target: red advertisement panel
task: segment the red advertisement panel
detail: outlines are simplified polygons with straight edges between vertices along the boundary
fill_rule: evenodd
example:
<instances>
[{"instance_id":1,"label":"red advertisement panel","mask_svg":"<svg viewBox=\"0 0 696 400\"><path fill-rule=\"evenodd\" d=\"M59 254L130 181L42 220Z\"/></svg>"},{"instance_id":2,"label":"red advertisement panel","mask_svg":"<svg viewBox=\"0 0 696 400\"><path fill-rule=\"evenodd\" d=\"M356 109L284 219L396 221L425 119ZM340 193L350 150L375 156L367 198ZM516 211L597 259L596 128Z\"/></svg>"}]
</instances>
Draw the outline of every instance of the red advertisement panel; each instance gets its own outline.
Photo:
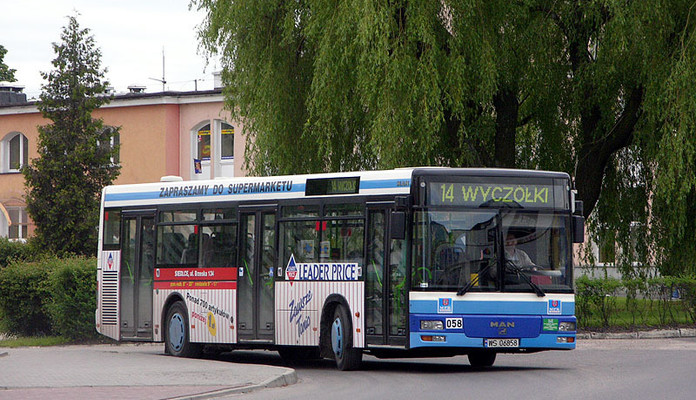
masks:
<instances>
[{"instance_id":1,"label":"red advertisement panel","mask_svg":"<svg viewBox=\"0 0 696 400\"><path fill-rule=\"evenodd\" d=\"M183 267L179 267L175 268L155 268L155 281L233 281L237 279L237 268L205 268Z\"/></svg>"}]
</instances>

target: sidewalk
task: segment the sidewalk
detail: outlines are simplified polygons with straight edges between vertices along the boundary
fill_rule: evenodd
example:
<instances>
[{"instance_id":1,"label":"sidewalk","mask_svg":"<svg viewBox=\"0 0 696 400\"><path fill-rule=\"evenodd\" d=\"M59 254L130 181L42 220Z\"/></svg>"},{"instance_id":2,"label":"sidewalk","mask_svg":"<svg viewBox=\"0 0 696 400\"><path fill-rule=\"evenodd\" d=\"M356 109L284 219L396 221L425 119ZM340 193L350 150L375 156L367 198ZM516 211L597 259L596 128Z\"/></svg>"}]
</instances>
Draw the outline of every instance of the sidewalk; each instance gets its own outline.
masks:
<instances>
[{"instance_id":1,"label":"sidewalk","mask_svg":"<svg viewBox=\"0 0 696 400\"><path fill-rule=\"evenodd\" d=\"M619 332L592 332L578 333L577 338L582 340L591 339L647 339L691 337L696 337L696 328L680 328L678 329L660 329L645 331Z\"/></svg>"},{"instance_id":2,"label":"sidewalk","mask_svg":"<svg viewBox=\"0 0 696 400\"><path fill-rule=\"evenodd\" d=\"M263 388L289 385L298 382L295 370L281 367L233 363L213 360L177 358L163 355L163 344L121 344L117 345L66 346L34 348L0 349L0 399L87 399L98 398L121 399L204 399L256 390Z\"/></svg>"}]
</instances>

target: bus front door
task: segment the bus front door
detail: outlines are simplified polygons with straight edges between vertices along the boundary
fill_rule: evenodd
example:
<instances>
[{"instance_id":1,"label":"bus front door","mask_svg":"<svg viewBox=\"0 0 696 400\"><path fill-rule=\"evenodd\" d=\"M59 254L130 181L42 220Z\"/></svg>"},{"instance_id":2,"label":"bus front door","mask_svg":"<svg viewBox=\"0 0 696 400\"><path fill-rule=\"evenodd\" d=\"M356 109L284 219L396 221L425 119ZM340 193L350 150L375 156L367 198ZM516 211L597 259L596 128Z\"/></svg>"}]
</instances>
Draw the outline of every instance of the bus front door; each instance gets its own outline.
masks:
<instances>
[{"instance_id":1,"label":"bus front door","mask_svg":"<svg viewBox=\"0 0 696 400\"><path fill-rule=\"evenodd\" d=\"M121 339L139 340L152 339L153 299L154 243L155 220L152 213L126 215L125 212L123 217L122 250L120 273L120 333Z\"/></svg>"},{"instance_id":2,"label":"bus front door","mask_svg":"<svg viewBox=\"0 0 696 400\"><path fill-rule=\"evenodd\" d=\"M274 268L276 259L275 240L275 210L269 209L246 211L240 211L240 262L238 266L238 286L237 317L238 337L240 342L260 341L265 342L273 342L274 338Z\"/></svg>"},{"instance_id":3,"label":"bus front door","mask_svg":"<svg viewBox=\"0 0 696 400\"><path fill-rule=\"evenodd\" d=\"M375 346L380 345L402 347L406 345L406 302L407 298L406 287L406 260L405 253L406 247L405 240L391 239L389 230L391 214L391 208L370 207L368 217L368 251L366 263L365 292L366 297L365 308L366 317L365 322L367 344Z\"/></svg>"}]
</instances>

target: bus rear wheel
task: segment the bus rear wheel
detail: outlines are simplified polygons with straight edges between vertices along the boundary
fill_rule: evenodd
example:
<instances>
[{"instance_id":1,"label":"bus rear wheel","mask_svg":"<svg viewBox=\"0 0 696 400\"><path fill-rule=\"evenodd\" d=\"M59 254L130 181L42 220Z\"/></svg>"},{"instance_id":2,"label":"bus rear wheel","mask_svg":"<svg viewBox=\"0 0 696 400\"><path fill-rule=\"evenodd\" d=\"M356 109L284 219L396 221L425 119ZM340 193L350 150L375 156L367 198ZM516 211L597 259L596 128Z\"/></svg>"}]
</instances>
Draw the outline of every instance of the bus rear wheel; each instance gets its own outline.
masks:
<instances>
[{"instance_id":1,"label":"bus rear wheel","mask_svg":"<svg viewBox=\"0 0 696 400\"><path fill-rule=\"evenodd\" d=\"M166 325L164 330L165 338L165 353L179 357L196 357L201 354L202 346L190 342L188 327L188 319L185 305L182 301L177 301L169 308L166 317Z\"/></svg>"},{"instance_id":2,"label":"bus rear wheel","mask_svg":"<svg viewBox=\"0 0 696 400\"><path fill-rule=\"evenodd\" d=\"M496 354L497 353L493 352L482 351L480 352L469 353L468 356L469 362L472 367L491 367L494 363L496 358Z\"/></svg>"},{"instance_id":3,"label":"bus rear wheel","mask_svg":"<svg viewBox=\"0 0 696 400\"><path fill-rule=\"evenodd\" d=\"M335 311L333 321L331 328L331 343L336 363L338 369L343 371L359 369L362 359L362 350L353 348L352 322L347 311L343 306L338 306Z\"/></svg>"}]
</instances>

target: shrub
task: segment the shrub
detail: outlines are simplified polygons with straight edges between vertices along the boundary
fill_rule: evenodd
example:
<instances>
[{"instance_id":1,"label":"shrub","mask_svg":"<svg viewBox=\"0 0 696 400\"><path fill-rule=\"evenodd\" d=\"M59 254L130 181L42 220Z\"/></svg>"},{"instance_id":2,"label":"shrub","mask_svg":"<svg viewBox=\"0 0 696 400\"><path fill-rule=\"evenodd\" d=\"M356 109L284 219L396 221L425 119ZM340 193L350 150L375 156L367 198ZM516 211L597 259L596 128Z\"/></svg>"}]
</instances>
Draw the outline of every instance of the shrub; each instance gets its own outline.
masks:
<instances>
[{"instance_id":1,"label":"shrub","mask_svg":"<svg viewBox=\"0 0 696 400\"><path fill-rule=\"evenodd\" d=\"M45 262L36 262L28 263L14 262L0 270L0 313L3 317L4 329L13 334L26 335L49 334L51 330L51 322L44 306L45 301L49 295L46 285L51 266Z\"/></svg>"},{"instance_id":2,"label":"shrub","mask_svg":"<svg viewBox=\"0 0 696 400\"><path fill-rule=\"evenodd\" d=\"M80 340L96 336L94 325L94 312L96 308L96 260L80 257L60 259L46 257L39 261L31 262L13 262L0 271L0 313L3 317L3 329L10 333L26 336L56 334L72 340Z\"/></svg>"},{"instance_id":3,"label":"shrub","mask_svg":"<svg viewBox=\"0 0 696 400\"><path fill-rule=\"evenodd\" d=\"M94 322L94 312L96 308L96 259L82 257L54 260L56 264L50 273L48 287L50 298L46 305L47 310L51 317L53 332L69 339L80 340L95 337L96 333Z\"/></svg>"},{"instance_id":4,"label":"shrub","mask_svg":"<svg viewBox=\"0 0 696 400\"><path fill-rule=\"evenodd\" d=\"M696 323L696 277L692 276L681 278L679 285L679 291L682 301L682 305L683 309L690 318L691 323Z\"/></svg>"},{"instance_id":5,"label":"shrub","mask_svg":"<svg viewBox=\"0 0 696 400\"><path fill-rule=\"evenodd\" d=\"M576 300L577 316L580 321L590 320L592 315L596 315L601 321L604 327L608 327L611 323L611 319L616 309L616 294L622 286L621 281L613 278L597 279L592 279L584 276L577 279L576 284L576 290L577 296Z\"/></svg>"},{"instance_id":6,"label":"shrub","mask_svg":"<svg viewBox=\"0 0 696 400\"><path fill-rule=\"evenodd\" d=\"M26 243L11 241L6 238L0 238L0 269L8 265L13 261L24 261L34 259L34 250L30 244Z\"/></svg>"},{"instance_id":7,"label":"shrub","mask_svg":"<svg viewBox=\"0 0 696 400\"><path fill-rule=\"evenodd\" d=\"M596 327L620 326L624 327L665 326L674 326L686 323L696 323L696 276L674 277L670 276L645 279L636 278L619 280L611 278L589 278L584 276L577 279L576 284L576 309L578 320L578 326L586 328L591 326ZM677 290L681 298L673 297ZM618 293L625 292L625 298Z\"/></svg>"},{"instance_id":8,"label":"shrub","mask_svg":"<svg viewBox=\"0 0 696 400\"><path fill-rule=\"evenodd\" d=\"M630 278L622 281L626 294L626 309L631 317L631 321L634 326L639 324L639 322L644 320L646 315L647 310L646 301L639 301L647 292L647 282L645 279L635 278Z\"/></svg>"}]
</instances>

